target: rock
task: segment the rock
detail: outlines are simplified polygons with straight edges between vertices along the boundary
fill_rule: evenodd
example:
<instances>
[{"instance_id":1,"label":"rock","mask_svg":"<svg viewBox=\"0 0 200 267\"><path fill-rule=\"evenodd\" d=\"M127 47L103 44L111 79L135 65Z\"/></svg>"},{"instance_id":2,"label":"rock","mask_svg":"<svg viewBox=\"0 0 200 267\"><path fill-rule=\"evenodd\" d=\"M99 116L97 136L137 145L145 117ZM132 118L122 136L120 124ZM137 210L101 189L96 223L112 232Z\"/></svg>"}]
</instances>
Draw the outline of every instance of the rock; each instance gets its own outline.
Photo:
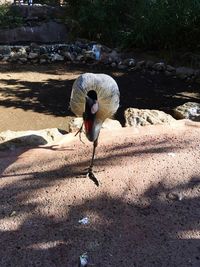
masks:
<instances>
[{"instance_id":1,"label":"rock","mask_svg":"<svg viewBox=\"0 0 200 267\"><path fill-rule=\"evenodd\" d=\"M63 53L63 55L65 59L71 61L72 63L75 59L74 55L71 53L67 51Z\"/></svg>"},{"instance_id":2,"label":"rock","mask_svg":"<svg viewBox=\"0 0 200 267\"><path fill-rule=\"evenodd\" d=\"M20 57L19 60L20 62L25 63L28 61L27 57Z\"/></svg>"},{"instance_id":3,"label":"rock","mask_svg":"<svg viewBox=\"0 0 200 267\"><path fill-rule=\"evenodd\" d=\"M50 58L48 53L40 55L40 59L43 59L48 60Z\"/></svg>"},{"instance_id":4,"label":"rock","mask_svg":"<svg viewBox=\"0 0 200 267\"><path fill-rule=\"evenodd\" d=\"M194 76L195 71L194 73L194 69L186 67L179 67L177 68L176 69L176 73L177 77L179 77L181 79L185 79L189 76L190 78L193 74Z\"/></svg>"},{"instance_id":5,"label":"rock","mask_svg":"<svg viewBox=\"0 0 200 267\"><path fill-rule=\"evenodd\" d=\"M11 49L10 46L5 45L1 45L0 48L0 55L1 53L4 57L4 55L9 55L11 53Z\"/></svg>"},{"instance_id":6,"label":"rock","mask_svg":"<svg viewBox=\"0 0 200 267\"><path fill-rule=\"evenodd\" d=\"M123 66L124 65L130 67L135 67L136 65L136 60L133 58L128 58L122 61Z\"/></svg>"},{"instance_id":7,"label":"rock","mask_svg":"<svg viewBox=\"0 0 200 267\"><path fill-rule=\"evenodd\" d=\"M111 67L115 68L117 65L117 63L116 62L112 62L111 65Z\"/></svg>"},{"instance_id":8,"label":"rock","mask_svg":"<svg viewBox=\"0 0 200 267\"><path fill-rule=\"evenodd\" d=\"M43 58L40 58L39 62L40 64L44 64L47 63L47 59Z\"/></svg>"},{"instance_id":9,"label":"rock","mask_svg":"<svg viewBox=\"0 0 200 267\"><path fill-rule=\"evenodd\" d=\"M83 54L84 60L88 61L92 60L93 62L95 59L95 55L93 51L85 51Z\"/></svg>"},{"instance_id":10,"label":"rock","mask_svg":"<svg viewBox=\"0 0 200 267\"><path fill-rule=\"evenodd\" d=\"M173 76L175 74L173 72L165 70L167 71L163 72L165 73L165 75L169 77L169 76Z\"/></svg>"},{"instance_id":11,"label":"rock","mask_svg":"<svg viewBox=\"0 0 200 267\"><path fill-rule=\"evenodd\" d=\"M51 60L52 62L59 61L64 61L64 57L60 55L57 53L51 55Z\"/></svg>"},{"instance_id":12,"label":"rock","mask_svg":"<svg viewBox=\"0 0 200 267\"><path fill-rule=\"evenodd\" d=\"M19 58L19 57L18 53L17 53L13 51L10 53L9 60L11 62L16 62Z\"/></svg>"},{"instance_id":13,"label":"rock","mask_svg":"<svg viewBox=\"0 0 200 267\"><path fill-rule=\"evenodd\" d=\"M19 56L25 58L27 58L27 54L26 47L20 47L18 53Z\"/></svg>"},{"instance_id":14,"label":"rock","mask_svg":"<svg viewBox=\"0 0 200 267\"><path fill-rule=\"evenodd\" d=\"M101 46L100 60L99 61L104 64L106 65L109 64L107 65L114 63L118 64L121 60L120 55L116 50L114 50L110 52L104 51L103 46Z\"/></svg>"},{"instance_id":15,"label":"rock","mask_svg":"<svg viewBox=\"0 0 200 267\"><path fill-rule=\"evenodd\" d=\"M176 72L176 68L170 65L166 65L166 71L170 72L174 72L175 73Z\"/></svg>"},{"instance_id":16,"label":"rock","mask_svg":"<svg viewBox=\"0 0 200 267\"><path fill-rule=\"evenodd\" d=\"M118 69L120 70L124 70L128 68L128 66L123 64L121 61L117 66Z\"/></svg>"},{"instance_id":17,"label":"rock","mask_svg":"<svg viewBox=\"0 0 200 267\"><path fill-rule=\"evenodd\" d=\"M39 54L34 52L30 52L28 55L28 59L35 59L39 57Z\"/></svg>"},{"instance_id":18,"label":"rock","mask_svg":"<svg viewBox=\"0 0 200 267\"><path fill-rule=\"evenodd\" d=\"M166 198L170 200L178 201L182 201L183 199L183 197L182 193L176 192L177 193L174 192L170 192L166 194Z\"/></svg>"},{"instance_id":19,"label":"rock","mask_svg":"<svg viewBox=\"0 0 200 267\"><path fill-rule=\"evenodd\" d=\"M138 61L136 64L135 68L139 70L143 68L144 67L146 63L145 60L140 60L142 61Z\"/></svg>"},{"instance_id":20,"label":"rock","mask_svg":"<svg viewBox=\"0 0 200 267\"><path fill-rule=\"evenodd\" d=\"M110 119L106 119L103 124L102 127L102 128L107 129L109 130L122 128L122 127L119 121L117 120Z\"/></svg>"},{"instance_id":21,"label":"rock","mask_svg":"<svg viewBox=\"0 0 200 267\"><path fill-rule=\"evenodd\" d=\"M169 124L174 122L175 120L171 115L167 114L162 111L157 110L139 109L133 108L129 108L125 110L125 113L126 127L130 127L134 126L134 127L138 126L153 125L166 123Z\"/></svg>"},{"instance_id":22,"label":"rock","mask_svg":"<svg viewBox=\"0 0 200 267\"><path fill-rule=\"evenodd\" d=\"M10 130L3 132L0 133L0 150L9 149L13 150L15 147L28 146L35 146L44 145L48 143L51 143L55 141L60 139L62 136L58 129L54 128L50 129L48 129L36 131L10 131Z\"/></svg>"},{"instance_id":23,"label":"rock","mask_svg":"<svg viewBox=\"0 0 200 267\"><path fill-rule=\"evenodd\" d=\"M165 63L161 62L157 63L156 63L152 66L154 70L159 71L164 71L166 68Z\"/></svg>"},{"instance_id":24,"label":"rock","mask_svg":"<svg viewBox=\"0 0 200 267\"><path fill-rule=\"evenodd\" d=\"M77 132L81 127L83 123L83 121L82 117L79 117L75 118L71 118L70 122L69 123L69 132Z\"/></svg>"},{"instance_id":25,"label":"rock","mask_svg":"<svg viewBox=\"0 0 200 267\"><path fill-rule=\"evenodd\" d=\"M11 58L7 55L3 57L2 61L4 62L9 61L9 58Z\"/></svg>"},{"instance_id":26,"label":"rock","mask_svg":"<svg viewBox=\"0 0 200 267\"><path fill-rule=\"evenodd\" d=\"M76 57L76 61L84 61L85 59L83 55L81 54Z\"/></svg>"},{"instance_id":27,"label":"rock","mask_svg":"<svg viewBox=\"0 0 200 267\"><path fill-rule=\"evenodd\" d=\"M71 120L69 124L69 132L76 132L81 128L83 124L83 120L82 117L79 117L75 118L71 118ZM102 127L102 128L107 129L117 129L122 128L121 123L120 125L119 121L111 119L106 119L103 124Z\"/></svg>"},{"instance_id":28,"label":"rock","mask_svg":"<svg viewBox=\"0 0 200 267\"><path fill-rule=\"evenodd\" d=\"M195 121L200 121L200 103L190 102L188 102L184 104L179 106L174 109L174 117L178 119L189 119Z\"/></svg>"}]
</instances>

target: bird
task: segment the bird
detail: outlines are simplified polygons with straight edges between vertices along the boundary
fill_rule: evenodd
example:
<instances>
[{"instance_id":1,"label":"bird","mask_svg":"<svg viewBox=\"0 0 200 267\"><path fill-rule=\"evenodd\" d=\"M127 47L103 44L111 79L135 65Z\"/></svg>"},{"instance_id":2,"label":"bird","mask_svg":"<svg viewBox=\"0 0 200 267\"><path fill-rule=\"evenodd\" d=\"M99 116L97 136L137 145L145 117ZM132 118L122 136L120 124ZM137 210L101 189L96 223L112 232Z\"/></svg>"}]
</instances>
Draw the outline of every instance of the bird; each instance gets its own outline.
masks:
<instances>
[{"instance_id":1,"label":"bird","mask_svg":"<svg viewBox=\"0 0 200 267\"><path fill-rule=\"evenodd\" d=\"M98 182L93 172L94 159L100 131L103 123L107 118L112 118L118 109L119 108L120 94L118 86L115 80L110 76L106 74L100 73L84 73L79 76L74 82L72 88L70 100L70 108L73 113L78 117L83 117L83 123L81 127L77 133L81 133L84 126L86 136L89 141L93 143L93 148L91 162L89 167L87 171L87 175L98 185Z\"/></svg>"}]
</instances>

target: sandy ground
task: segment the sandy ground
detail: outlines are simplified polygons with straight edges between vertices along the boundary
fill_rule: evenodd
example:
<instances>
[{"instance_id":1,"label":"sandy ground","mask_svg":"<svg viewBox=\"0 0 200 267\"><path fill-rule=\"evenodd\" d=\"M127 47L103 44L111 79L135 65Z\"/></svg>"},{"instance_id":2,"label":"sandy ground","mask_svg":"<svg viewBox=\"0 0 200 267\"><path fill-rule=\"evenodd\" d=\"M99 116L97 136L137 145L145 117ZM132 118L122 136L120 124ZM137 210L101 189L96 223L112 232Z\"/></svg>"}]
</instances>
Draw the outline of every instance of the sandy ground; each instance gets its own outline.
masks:
<instances>
[{"instance_id":1,"label":"sandy ground","mask_svg":"<svg viewBox=\"0 0 200 267\"><path fill-rule=\"evenodd\" d=\"M13 150L0 152L0 267L77 267L79 255L87 252L89 262L87 266L138 267L173 267L200 266L200 124L186 121L179 121L174 125L155 126L132 129L126 128L116 131L102 130L97 150L94 170L99 182L99 188L91 180L83 174L83 170L89 166L93 146L83 136L84 144L72 134L66 135L57 143L43 147L31 148L26 147ZM94 71L92 67L86 70L61 65L47 66L27 66L5 65L0 67L0 131L11 130L26 130L56 127L68 131L68 119L73 115L67 108L73 81L81 72ZM112 75L119 85L121 96L121 106L116 116L123 125L123 112L128 107L160 109L170 113L173 108L188 101L199 101L199 85L187 84L176 79L158 75L152 76L142 73L127 73L104 70L108 74ZM88 216L89 222L85 225L79 224L79 220Z\"/></svg>"},{"instance_id":2,"label":"sandy ground","mask_svg":"<svg viewBox=\"0 0 200 267\"><path fill-rule=\"evenodd\" d=\"M168 77L164 75L151 75L147 73L137 72L125 72L109 69L91 66L86 68L81 68L77 66L70 66L61 64L49 65L9 65L0 65L0 132L7 130L35 130L49 128L58 128L67 131L69 130L68 123L72 114L68 108L72 85L75 79L83 72L103 72L109 74L115 79L119 86L121 96L120 99L120 107L115 117L124 125L124 109L131 107L153 109L159 109L171 114L174 107L189 101L200 102L200 85L187 83L174 78Z\"/></svg>"},{"instance_id":3,"label":"sandy ground","mask_svg":"<svg viewBox=\"0 0 200 267\"><path fill-rule=\"evenodd\" d=\"M187 121L180 121L170 126L153 126L137 128L123 128L117 131L102 130L96 156L94 169L99 181L99 188L88 178L81 174L88 165L93 146L83 137L84 145L73 134L65 135L58 143L43 147L30 149L26 148L0 152L0 170L1 174L0 185L1 190L0 201L0 267L13 266L69 267L78 266L78 257L83 253L87 252L89 260L88 266L137 266L142 267L159 266L200 266L200 124ZM88 216L89 222L83 226L77 221Z\"/></svg>"}]
</instances>

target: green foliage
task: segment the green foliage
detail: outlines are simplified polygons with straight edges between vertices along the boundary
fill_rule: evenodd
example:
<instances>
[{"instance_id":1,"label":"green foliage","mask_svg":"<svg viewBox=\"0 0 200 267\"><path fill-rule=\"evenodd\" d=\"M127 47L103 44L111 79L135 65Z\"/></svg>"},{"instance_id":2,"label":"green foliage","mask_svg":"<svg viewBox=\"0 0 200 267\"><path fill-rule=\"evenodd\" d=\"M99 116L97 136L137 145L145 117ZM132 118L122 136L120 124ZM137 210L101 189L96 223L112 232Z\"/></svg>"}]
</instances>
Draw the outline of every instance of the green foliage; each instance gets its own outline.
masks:
<instances>
[{"instance_id":1,"label":"green foliage","mask_svg":"<svg viewBox=\"0 0 200 267\"><path fill-rule=\"evenodd\" d=\"M12 28L20 26L23 24L23 19L16 11L16 9L14 12L10 5L6 4L2 5L0 5L0 27L3 28Z\"/></svg>"},{"instance_id":2,"label":"green foliage","mask_svg":"<svg viewBox=\"0 0 200 267\"><path fill-rule=\"evenodd\" d=\"M126 20L124 15L129 6L132 1L130 0L123 1L121 0L81 0L83 1L75 0L66 1L70 10L70 14L74 19L78 21L82 35L90 39L97 39L102 40L110 44L116 44L119 34L118 28L119 29L124 25Z\"/></svg>"},{"instance_id":3,"label":"green foliage","mask_svg":"<svg viewBox=\"0 0 200 267\"><path fill-rule=\"evenodd\" d=\"M129 45L139 46L151 48L166 48L171 49L175 48L184 47L192 48L196 49L199 44L200 38L200 1L196 0L138 0L136 2L137 12L135 12L130 24L132 27L128 34L128 37L126 41Z\"/></svg>"},{"instance_id":4,"label":"green foliage","mask_svg":"<svg viewBox=\"0 0 200 267\"><path fill-rule=\"evenodd\" d=\"M200 42L200 0L112 0L68 0L67 2L71 18L76 20L80 28L80 34L84 37L92 39L100 38L100 41L102 41L112 45L118 45L124 47L137 47L151 49L171 49L184 47L191 49L198 49Z\"/></svg>"}]
</instances>

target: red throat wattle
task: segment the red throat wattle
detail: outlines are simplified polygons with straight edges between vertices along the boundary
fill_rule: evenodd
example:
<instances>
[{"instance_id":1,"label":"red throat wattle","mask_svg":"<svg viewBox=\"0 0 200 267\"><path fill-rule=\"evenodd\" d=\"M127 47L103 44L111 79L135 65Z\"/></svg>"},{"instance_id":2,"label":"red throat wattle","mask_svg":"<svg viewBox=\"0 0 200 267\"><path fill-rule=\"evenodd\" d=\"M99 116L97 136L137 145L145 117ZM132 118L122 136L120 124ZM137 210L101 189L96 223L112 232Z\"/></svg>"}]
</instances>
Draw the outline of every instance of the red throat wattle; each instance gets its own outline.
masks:
<instances>
[{"instance_id":1,"label":"red throat wattle","mask_svg":"<svg viewBox=\"0 0 200 267\"><path fill-rule=\"evenodd\" d=\"M91 132L93 125L93 121L91 120L85 120L84 123L86 134L90 132Z\"/></svg>"}]
</instances>

